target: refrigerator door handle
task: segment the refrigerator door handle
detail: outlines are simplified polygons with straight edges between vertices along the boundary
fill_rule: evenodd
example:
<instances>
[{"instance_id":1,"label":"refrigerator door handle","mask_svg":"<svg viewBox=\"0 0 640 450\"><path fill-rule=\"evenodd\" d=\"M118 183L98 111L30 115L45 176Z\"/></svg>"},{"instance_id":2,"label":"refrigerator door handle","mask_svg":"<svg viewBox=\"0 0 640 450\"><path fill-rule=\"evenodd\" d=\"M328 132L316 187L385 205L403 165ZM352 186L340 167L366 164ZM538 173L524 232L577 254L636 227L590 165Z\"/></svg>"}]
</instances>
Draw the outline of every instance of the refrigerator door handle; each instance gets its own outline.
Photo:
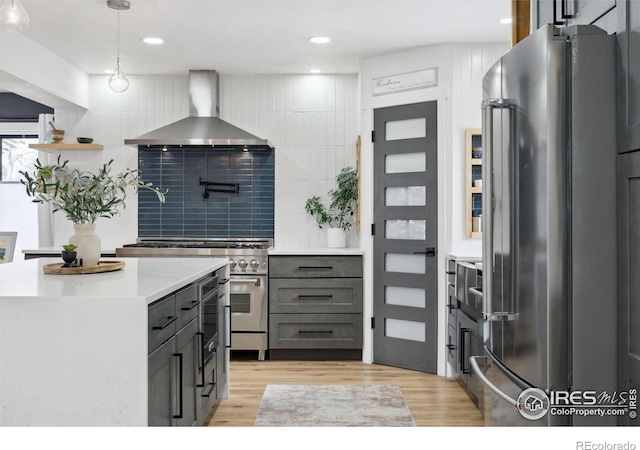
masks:
<instances>
[{"instance_id":1,"label":"refrigerator door handle","mask_svg":"<svg viewBox=\"0 0 640 450\"><path fill-rule=\"evenodd\" d=\"M488 358L487 356L471 356L469 360L471 367L482 383L497 395L504 400L513 406L517 408L517 400L512 398L501 390L490 381L482 371L479 365L478 360L483 360L485 363Z\"/></svg>"},{"instance_id":2,"label":"refrigerator door handle","mask_svg":"<svg viewBox=\"0 0 640 450\"><path fill-rule=\"evenodd\" d=\"M494 219L495 199L494 194L495 188L494 184L493 155L493 109L509 109L509 137L515 141L516 130L514 109L518 104L518 99L504 98L491 98L482 100L481 107L483 111L483 137L485 150L483 155L485 159L483 163L483 177L486 191L483 197L483 209L489 213L484 215L485 231L483 235L483 261L490 264L483 290L482 301L482 317L488 321L511 321L518 320L519 314L515 312L515 301L512 296L511 311L494 312L491 277L496 267L496 254L493 241L494 235Z\"/></svg>"}]
</instances>

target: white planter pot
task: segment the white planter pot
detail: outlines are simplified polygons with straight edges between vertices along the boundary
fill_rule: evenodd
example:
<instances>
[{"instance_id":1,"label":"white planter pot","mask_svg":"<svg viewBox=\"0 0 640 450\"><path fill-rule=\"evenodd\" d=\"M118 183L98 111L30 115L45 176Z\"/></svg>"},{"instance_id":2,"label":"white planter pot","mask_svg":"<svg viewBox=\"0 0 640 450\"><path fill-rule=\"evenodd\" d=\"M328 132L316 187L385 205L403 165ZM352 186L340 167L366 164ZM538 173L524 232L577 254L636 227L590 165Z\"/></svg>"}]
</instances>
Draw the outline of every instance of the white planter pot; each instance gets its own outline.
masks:
<instances>
[{"instance_id":1,"label":"white planter pot","mask_svg":"<svg viewBox=\"0 0 640 450\"><path fill-rule=\"evenodd\" d=\"M343 229L339 228L327 228L327 242L329 248L342 248L346 247L346 233Z\"/></svg>"},{"instance_id":2,"label":"white planter pot","mask_svg":"<svg viewBox=\"0 0 640 450\"><path fill-rule=\"evenodd\" d=\"M74 224L75 235L70 236L69 243L74 244L79 248L76 249L78 261L82 260L83 267L97 266L98 264L101 252L101 239L95 233L95 224Z\"/></svg>"}]
</instances>

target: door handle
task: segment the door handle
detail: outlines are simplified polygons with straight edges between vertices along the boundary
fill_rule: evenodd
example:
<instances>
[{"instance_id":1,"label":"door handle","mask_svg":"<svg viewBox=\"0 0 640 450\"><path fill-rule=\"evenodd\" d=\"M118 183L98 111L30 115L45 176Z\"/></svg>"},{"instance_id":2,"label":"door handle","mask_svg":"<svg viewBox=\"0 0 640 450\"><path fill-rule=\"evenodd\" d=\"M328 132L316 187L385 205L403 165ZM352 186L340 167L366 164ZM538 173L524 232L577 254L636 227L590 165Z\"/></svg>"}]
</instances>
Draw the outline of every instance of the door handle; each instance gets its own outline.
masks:
<instances>
[{"instance_id":1,"label":"door handle","mask_svg":"<svg viewBox=\"0 0 640 450\"><path fill-rule=\"evenodd\" d=\"M424 252L413 252L413 254L424 254L426 258L427 257L435 257L436 253L436 251L434 247L427 247Z\"/></svg>"}]
</instances>

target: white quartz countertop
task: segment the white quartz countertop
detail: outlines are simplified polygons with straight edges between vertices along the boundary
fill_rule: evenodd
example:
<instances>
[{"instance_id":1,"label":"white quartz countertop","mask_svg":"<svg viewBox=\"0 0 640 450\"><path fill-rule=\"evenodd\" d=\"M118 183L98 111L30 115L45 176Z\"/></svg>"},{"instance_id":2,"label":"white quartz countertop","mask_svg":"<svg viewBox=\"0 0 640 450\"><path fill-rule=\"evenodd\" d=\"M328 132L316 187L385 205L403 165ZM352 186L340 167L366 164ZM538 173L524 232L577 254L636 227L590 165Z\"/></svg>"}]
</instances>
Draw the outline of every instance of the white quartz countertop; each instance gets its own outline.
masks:
<instances>
[{"instance_id":1,"label":"white quartz countertop","mask_svg":"<svg viewBox=\"0 0 640 450\"><path fill-rule=\"evenodd\" d=\"M43 264L62 262L60 258L41 258L0 264L0 426L146 426L148 422L148 398L149 386L148 305L219 269L226 271L227 258L128 258L104 259L125 262L124 269L111 272L75 275L56 275L43 273Z\"/></svg>"},{"instance_id":2,"label":"white quartz countertop","mask_svg":"<svg viewBox=\"0 0 640 450\"><path fill-rule=\"evenodd\" d=\"M24 254L44 254L48 255L57 256L61 254L62 250L62 246L53 246L49 247L43 247L36 249L23 249L22 252ZM114 254L116 253L115 249L102 249L100 254Z\"/></svg>"},{"instance_id":3,"label":"white quartz countertop","mask_svg":"<svg viewBox=\"0 0 640 450\"><path fill-rule=\"evenodd\" d=\"M325 247L315 248L293 247L295 248L274 247L269 250L269 255L363 255L363 250L359 248L331 248Z\"/></svg>"},{"instance_id":4,"label":"white quartz countertop","mask_svg":"<svg viewBox=\"0 0 640 450\"><path fill-rule=\"evenodd\" d=\"M447 258L463 262L481 262L482 260L482 255L480 254L467 254L451 252L449 252L445 254Z\"/></svg>"},{"instance_id":5,"label":"white quartz countertop","mask_svg":"<svg viewBox=\"0 0 640 450\"><path fill-rule=\"evenodd\" d=\"M0 302L3 297L25 298L81 298L88 299L109 298L115 301L123 299L144 299L148 304L224 266L229 261L224 258L109 258L103 261L122 261L126 264L123 269L111 272L74 275L63 275L45 274L42 267L46 264L62 262L60 258L39 258L0 265Z\"/></svg>"}]
</instances>

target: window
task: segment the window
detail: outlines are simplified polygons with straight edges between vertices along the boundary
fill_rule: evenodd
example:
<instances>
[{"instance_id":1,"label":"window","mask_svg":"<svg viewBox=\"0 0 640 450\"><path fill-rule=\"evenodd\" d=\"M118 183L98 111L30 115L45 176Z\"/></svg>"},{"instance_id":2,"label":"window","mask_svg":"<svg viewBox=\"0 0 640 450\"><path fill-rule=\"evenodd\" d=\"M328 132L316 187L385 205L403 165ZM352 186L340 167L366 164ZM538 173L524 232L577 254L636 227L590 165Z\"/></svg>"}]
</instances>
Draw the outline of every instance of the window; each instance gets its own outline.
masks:
<instances>
[{"instance_id":1,"label":"window","mask_svg":"<svg viewBox=\"0 0 640 450\"><path fill-rule=\"evenodd\" d=\"M0 163L1 171L1 176L0 181L5 182L19 182L20 178L19 171L31 171L38 155L38 151L29 148L29 144L38 143L37 135L28 135L0 135L0 143L2 151L2 158Z\"/></svg>"}]
</instances>

